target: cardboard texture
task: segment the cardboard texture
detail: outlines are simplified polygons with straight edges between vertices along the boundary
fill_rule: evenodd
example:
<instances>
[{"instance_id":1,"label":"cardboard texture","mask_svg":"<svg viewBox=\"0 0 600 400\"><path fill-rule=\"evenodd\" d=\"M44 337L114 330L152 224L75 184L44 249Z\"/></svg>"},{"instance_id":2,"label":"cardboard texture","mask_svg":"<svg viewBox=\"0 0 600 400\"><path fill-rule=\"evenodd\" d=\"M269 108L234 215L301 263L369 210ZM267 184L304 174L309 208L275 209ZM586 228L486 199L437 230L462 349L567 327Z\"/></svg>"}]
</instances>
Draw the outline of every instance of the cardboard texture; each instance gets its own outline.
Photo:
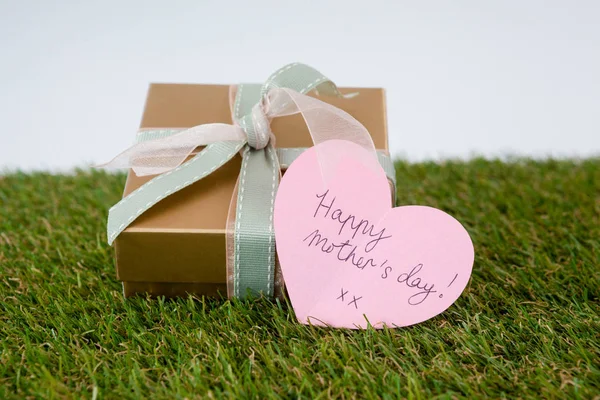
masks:
<instances>
[{"instance_id":1,"label":"cardboard texture","mask_svg":"<svg viewBox=\"0 0 600 400\"><path fill-rule=\"evenodd\" d=\"M241 158L239 155L205 178L169 196L144 213L119 235L115 242L117 276L123 283L124 293L126 297L138 293L148 293L152 295L179 296L189 293L212 296L220 293L226 296L226 242L225 228L229 206L241 165ZM140 128L185 128L208 123L232 123L229 105L229 85L174 84L151 84L149 90ZM314 96L347 112L363 124L370 133L377 149L388 151L385 99L384 89L376 88L341 88L342 93L360 92L358 96L348 99L325 96ZM276 137L276 146L282 148L311 147L313 143L301 115L295 115L274 119L270 127ZM124 197L154 177L139 177L129 170L124 192Z\"/></svg>"}]
</instances>

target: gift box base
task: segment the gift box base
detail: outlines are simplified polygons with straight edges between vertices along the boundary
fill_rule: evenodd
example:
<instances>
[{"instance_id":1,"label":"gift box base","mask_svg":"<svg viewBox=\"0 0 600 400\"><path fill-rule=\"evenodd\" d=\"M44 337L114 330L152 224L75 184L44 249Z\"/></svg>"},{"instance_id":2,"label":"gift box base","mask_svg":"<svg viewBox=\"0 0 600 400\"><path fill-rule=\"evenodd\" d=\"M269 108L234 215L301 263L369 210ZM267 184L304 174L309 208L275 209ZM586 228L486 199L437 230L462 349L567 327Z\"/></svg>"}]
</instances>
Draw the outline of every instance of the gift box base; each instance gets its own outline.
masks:
<instances>
[{"instance_id":1,"label":"gift box base","mask_svg":"<svg viewBox=\"0 0 600 400\"><path fill-rule=\"evenodd\" d=\"M157 297L161 296L168 297L184 297L190 294L194 295L216 297L227 297L227 289L226 284L212 283L184 283L162 282L133 282L123 281L123 292L125 297L130 297L136 295L149 295L153 297Z\"/></svg>"}]
</instances>

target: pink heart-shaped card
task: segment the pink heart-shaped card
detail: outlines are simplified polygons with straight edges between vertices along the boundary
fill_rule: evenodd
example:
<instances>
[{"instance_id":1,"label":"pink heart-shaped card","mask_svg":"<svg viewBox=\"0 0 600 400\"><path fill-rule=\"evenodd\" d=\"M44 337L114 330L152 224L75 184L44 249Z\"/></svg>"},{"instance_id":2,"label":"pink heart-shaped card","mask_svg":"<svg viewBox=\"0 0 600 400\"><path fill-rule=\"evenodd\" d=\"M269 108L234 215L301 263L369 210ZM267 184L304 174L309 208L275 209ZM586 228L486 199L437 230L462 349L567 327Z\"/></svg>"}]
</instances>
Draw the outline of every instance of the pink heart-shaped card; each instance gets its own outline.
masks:
<instances>
[{"instance_id":1,"label":"pink heart-shaped card","mask_svg":"<svg viewBox=\"0 0 600 400\"><path fill-rule=\"evenodd\" d=\"M302 323L325 326L352 328L409 326L439 315L457 300L469 281L474 259L474 248L468 233L458 221L443 211L428 206L403 206L392 209L389 183L382 168L369 166L362 162L371 156L367 150L349 141L329 140L307 150L294 161L283 176L275 201L274 222L277 251L287 289L298 320Z\"/></svg>"}]
</instances>

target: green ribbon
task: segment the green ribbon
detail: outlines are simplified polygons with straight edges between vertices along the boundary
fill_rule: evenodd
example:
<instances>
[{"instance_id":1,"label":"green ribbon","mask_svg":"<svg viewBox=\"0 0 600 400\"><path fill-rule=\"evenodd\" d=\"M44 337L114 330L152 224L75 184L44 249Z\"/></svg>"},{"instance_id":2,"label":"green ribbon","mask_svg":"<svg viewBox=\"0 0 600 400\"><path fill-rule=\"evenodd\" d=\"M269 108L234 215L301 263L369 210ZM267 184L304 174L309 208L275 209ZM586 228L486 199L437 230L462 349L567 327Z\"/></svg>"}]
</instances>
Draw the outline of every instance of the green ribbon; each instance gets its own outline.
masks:
<instances>
[{"instance_id":1,"label":"green ribbon","mask_svg":"<svg viewBox=\"0 0 600 400\"><path fill-rule=\"evenodd\" d=\"M140 215L164 198L205 177L226 163L242 150L242 164L239 179L235 216L233 255L233 291L230 295L241 298L262 293L268 297L274 294L274 277L276 261L273 216L274 201L279 183L280 168L288 166L304 149L275 149L270 142L263 148L258 148L260 140L252 116L252 109L271 88L288 88L303 94L315 89L324 94L342 96L336 86L318 71L304 64L294 63L281 68L271 75L263 85L253 84L239 84L233 108L234 119L247 134L248 141L211 143L193 158L172 170L157 176L124 198L110 209L107 228L108 240L111 244L124 229ZM180 131L175 129L143 130L138 134L137 141L143 141L164 138ZM388 177L395 187L395 173L393 164L387 155L378 151L378 158Z\"/></svg>"}]
</instances>

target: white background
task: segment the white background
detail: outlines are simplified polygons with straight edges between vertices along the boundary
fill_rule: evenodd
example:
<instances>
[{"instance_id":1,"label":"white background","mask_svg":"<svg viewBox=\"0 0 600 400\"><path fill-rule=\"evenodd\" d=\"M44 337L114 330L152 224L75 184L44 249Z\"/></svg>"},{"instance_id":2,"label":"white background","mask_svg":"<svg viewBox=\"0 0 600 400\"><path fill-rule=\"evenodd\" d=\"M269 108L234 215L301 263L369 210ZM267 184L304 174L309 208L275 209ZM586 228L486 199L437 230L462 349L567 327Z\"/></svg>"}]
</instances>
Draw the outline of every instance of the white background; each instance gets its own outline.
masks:
<instances>
[{"instance_id":1,"label":"white background","mask_svg":"<svg viewBox=\"0 0 600 400\"><path fill-rule=\"evenodd\" d=\"M600 153L600 1L364 1L257 1L32 1L0 0L0 170L8 168L62 170L107 160L132 143L143 107L148 82L236 83L241 81L262 82L275 68L297 60L316 67L342 86L381 86L387 89L391 152L396 156L416 160L456 157L519 155L530 156L587 156Z\"/></svg>"}]
</instances>

